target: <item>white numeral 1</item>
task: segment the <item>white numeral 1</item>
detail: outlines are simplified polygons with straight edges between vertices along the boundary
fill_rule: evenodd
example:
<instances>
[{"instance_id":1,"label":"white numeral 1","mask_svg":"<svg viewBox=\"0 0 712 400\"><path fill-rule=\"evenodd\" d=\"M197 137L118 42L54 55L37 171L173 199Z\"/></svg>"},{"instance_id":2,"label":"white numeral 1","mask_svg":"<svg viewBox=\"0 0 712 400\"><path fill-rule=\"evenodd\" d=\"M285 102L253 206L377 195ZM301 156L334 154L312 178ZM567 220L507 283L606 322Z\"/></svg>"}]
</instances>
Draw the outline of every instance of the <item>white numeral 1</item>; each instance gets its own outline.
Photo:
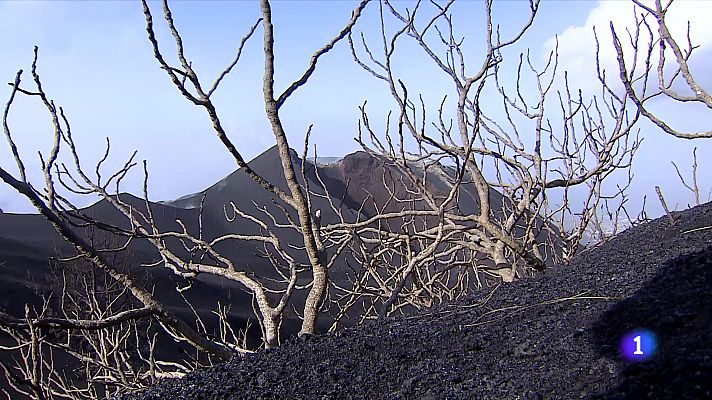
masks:
<instances>
[{"instance_id":1,"label":"white numeral 1","mask_svg":"<svg viewBox=\"0 0 712 400\"><path fill-rule=\"evenodd\" d=\"M643 351L641 349L641 335L637 336L633 339L636 344L636 349L633 354L636 355L642 355L643 353Z\"/></svg>"}]
</instances>

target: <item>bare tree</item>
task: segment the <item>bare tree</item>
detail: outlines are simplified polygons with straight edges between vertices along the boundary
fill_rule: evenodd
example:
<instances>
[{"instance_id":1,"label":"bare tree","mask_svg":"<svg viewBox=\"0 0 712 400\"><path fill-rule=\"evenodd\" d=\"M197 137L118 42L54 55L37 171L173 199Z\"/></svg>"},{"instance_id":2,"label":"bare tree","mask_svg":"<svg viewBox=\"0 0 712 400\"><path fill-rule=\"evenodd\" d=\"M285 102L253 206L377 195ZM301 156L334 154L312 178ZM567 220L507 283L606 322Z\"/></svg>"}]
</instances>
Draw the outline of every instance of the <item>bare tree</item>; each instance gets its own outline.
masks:
<instances>
[{"instance_id":1,"label":"bare tree","mask_svg":"<svg viewBox=\"0 0 712 400\"><path fill-rule=\"evenodd\" d=\"M477 282L477 272L486 272L509 283L527 270L541 270L554 263L569 260L581 247L582 238L593 222L600 225L599 213L605 208L615 223L624 210L627 185L607 194L603 181L617 170L628 171L640 141L633 132L640 113L627 111L627 100L608 90L603 74L599 76L603 94L585 100L580 91L571 90L564 72L564 87L556 90L557 54L554 50L544 68L537 68L526 51L514 59L518 78L513 89L505 87L500 75L510 56L506 49L519 42L533 22L541 2L529 1L529 19L508 39L504 39L492 19L492 1L485 1L485 54L472 74L467 72L468 55L462 45L464 38L457 36L452 9L453 2L419 2L411 9L399 10L399 4L386 0L379 2L381 29L374 46L362 32L358 43L349 35L354 60L366 71L384 83L398 106L385 122L385 135L369 119L364 102L358 140L364 149L399 171L406 194L393 192L389 201L398 204L399 212L380 212L368 222L370 231L359 232L355 255L360 260L361 270L354 274L354 288L342 288L343 307L363 306L365 314L385 316L407 305L424 306L443 294L449 298L465 291L452 290L471 277ZM422 49L426 60L433 63L452 83L454 102L450 102L447 93L432 113L421 95L410 93L407 83L396 75L397 48L410 39ZM504 118L497 118L492 111L492 95L497 93ZM533 99L521 82L530 76L536 87ZM387 32L392 20L401 25L392 33ZM573 205L575 190L584 203ZM449 273L459 269L456 279ZM432 293L440 285L442 294Z\"/></svg>"},{"instance_id":2,"label":"bare tree","mask_svg":"<svg viewBox=\"0 0 712 400\"><path fill-rule=\"evenodd\" d=\"M57 225L57 229L75 245L86 248L87 256L92 256L91 246L83 244L81 238L71 233L71 226L62 220L74 217L130 238L140 237L152 243L160 253L164 264L179 276L190 278L202 273L216 275L239 282L254 293L266 332L266 342L270 345L276 344L275 321L285 308L295 284L298 267L291 256L284 251L281 241L262 220L232 207L232 215L254 222L267 232L262 236L235 235L218 238L208 242L187 232L162 232L155 226L148 200L147 186L148 176L144 162L145 179L144 192L146 203L145 213L134 209L106 190L110 184L119 182L135 164L132 156L122 170L111 176L108 182L102 184L99 169L103 160L97 166L97 178L94 182L83 172L68 122L61 107L57 109L44 93L37 74L35 57L32 70L38 90L30 91L20 87L21 70L12 84L13 91L5 113L5 131L17 163L21 179L16 179L3 169L0 176L9 184L31 200L44 216ZM297 221L290 218L286 228L298 231L304 238L304 245L313 279L304 312L303 333L314 333L319 305L326 289L326 273L323 256L323 249L306 196L298 181L286 136L279 115L279 110L289 97L311 77L319 59L347 34L356 22L368 1L363 1L355 10L350 21L338 35L314 54L304 74L279 95L275 96L273 85L275 69L273 45L274 39L269 1L261 2L262 17L259 21L264 27L265 69L263 92L267 117L273 129L289 191L287 192L267 181L250 168L225 131L210 97L239 60L244 45L257 28L257 22L243 38L234 60L217 78L208 90L204 90L194 69L185 57L181 37L175 25L168 3L163 1L164 18L175 40L180 67L169 66L161 52L154 32L152 15L147 2L143 3L149 40L153 46L155 57L182 95L196 105L205 109L212 123L216 134L235 160L237 165L255 181L282 201L286 206L285 216L292 210L298 215ZM48 108L55 126L55 145L46 162L42 159L46 182L46 196L41 195L27 182L23 164L12 140L7 122L7 116L16 93L40 97ZM277 306L270 306L264 287L214 250L215 244L228 240L242 240L263 242L271 246L273 251L290 265L285 281L287 285ZM81 194L97 194L116 208L131 222L132 230L125 230L100 224L71 206L67 200L57 194L53 172L65 188ZM208 265L182 260L164 243L167 238L175 238L214 257L221 265ZM61 144L66 144L74 160L77 180L64 165L55 165ZM77 187L68 187L67 182Z\"/></svg>"},{"instance_id":3,"label":"bare tree","mask_svg":"<svg viewBox=\"0 0 712 400\"><path fill-rule=\"evenodd\" d=\"M699 46L693 44L691 33L691 25L688 20L686 36L679 38L674 38L668 25L667 15L674 1L670 0L663 4L660 0L656 0L649 6L638 0L632 0L635 5L635 27L627 31L627 40L630 47L625 46L611 21L610 29L617 59L619 76L625 90L625 95L630 98L641 114L656 125L663 131L677 138L690 139L712 138L712 130L694 132L681 130L673 127L663 118L651 110L648 104L656 100L692 105L700 104L712 111L712 97L706 89L702 87L690 69L693 53ZM676 164L671 162L683 186L693 194L695 206L701 203L701 195L698 180L697 146L692 151L692 174L689 182L684 178ZM674 220L665 203L660 188L656 186L657 194L671 222ZM627 65L626 59L631 60Z\"/></svg>"},{"instance_id":4,"label":"bare tree","mask_svg":"<svg viewBox=\"0 0 712 400\"><path fill-rule=\"evenodd\" d=\"M687 36L681 40L673 37L666 22L666 14L673 4L673 0L668 1L663 7L661 0L655 0L652 7L647 6L638 0L632 0L643 12L635 15L636 27L627 34L631 48L629 55L633 65L626 65L624 48L612 22L610 26L619 68L619 74L627 95L642 114L665 132L675 137L687 139L712 138L712 130L696 132L685 132L674 128L653 113L646 105L649 101L662 96L676 102L701 104L712 111L712 95L700 85L691 71L689 63L694 50L699 47L693 45L688 21ZM680 84L688 94L680 92L673 87ZM653 87L648 81L652 79L657 80L657 87ZM653 57L657 48L657 66ZM672 51L673 59L671 62L669 51Z\"/></svg>"},{"instance_id":5,"label":"bare tree","mask_svg":"<svg viewBox=\"0 0 712 400\"><path fill-rule=\"evenodd\" d=\"M61 317L47 316L44 310L34 311L29 307L23 318L0 313L0 326L17 341L17 346L5 350L29 350L22 355L24 377L18 377L16 391L41 399L57 396L57 390L73 390L60 381L61 372L53 369L51 347L57 342L46 338L44 329L65 338L77 337L70 333L77 331L103 335L110 329L112 337L104 336L98 343L103 346L112 343L112 338L136 332L137 320L152 318L169 335L216 359L226 360L244 350L234 334L231 341L209 337L204 330L194 328L171 312L129 273L119 268L109 256L127 248L133 241L143 241L151 245L159 257L158 262L143 267L163 266L189 284L200 274L208 274L239 283L253 296L265 346L276 346L279 341L279 324L297 286L297 274L309 272L309 282L300 287L309 290L301 312L302 324L300 334L315 334L317 321L327 288L327 267L339 254L339 250L327 256L324 238L320 232L320 213L313 211L307 191L297 179L297 173L279 112L289 97L310 79L319 60L350 32L369 0L362 1L353 12L350 20L335 37L314 53L304 73L283 92L276 95L274 88L275 62L271 6L267 0L260 2L262 15L241 40L235 57L206 90L185 54L181 38L167 1L163 1L163 17L175 41L179 66L169 66L159 47L150 6L142 1L148 38L153 47L155 58L184 97L207 112L217 136L240 168L278 200L277 207L283 215L275 215L274 209L258 206L264 215L251 215L230 204L225 207L225 216L230 220L241 219L258 227L260 234L228 234L210 240L203 237L202 212L199 232L190 232L183 221L177 220L179 230L158 228L149 199L147 162L143 162L143 204L135 204L119 195L121 182L136 165L134 152L123 167L106 178L102 176L102 165L111 151L108 139L104 157L94 167L95 177L82 165L67 115L44 91L37 68L38 52L36 47L31 71L34 88L22 86L22 69L10 84L12 90L3 114L3 129L17 167L15 175L0 166L0 179L26 197L66 241L75 247L77 254L70 258L88 261L98 273L106 273L110 281L137 306L103 310L85 317L72 314L65 307ZM268 181L250 168L226 132L211 97L239 61L245 44L262 23L265 64L263 92L266 116L272 127L287 185L285 190ZM9 117L15 99L19 94L39 99L46 108L54 128L53 145L49 154L39 153L44 179L40 190L30 181L10 128ZM219 253L215 247L230 241L262 243L279 279L262 279ZM86 196L98 196L122 215L128 227L97 220L74 205L63 192ZM81 230L87 227L95 227L122 240L117 247L102 248L89 241ZM106 379L129 387L125 374L132 366L122 361ZM304 240L300 243L285 243L277 229L296 231ZM102 354L108 357L121 357L125 349L108 347ZM305 257L295 258L286 248L299 249ZM154 359L146 358L152 371L156 371ZM84 338L87 343L96 343L94 335L90 341L85 333ZM102 364L101 374L106 374L108 366ZM85 291L91 292L97 288L90 285ZM61 160L68 156L69 166ZM86 379L92 379L93 373L88 372Z\"/></svg>"}]
</instances>

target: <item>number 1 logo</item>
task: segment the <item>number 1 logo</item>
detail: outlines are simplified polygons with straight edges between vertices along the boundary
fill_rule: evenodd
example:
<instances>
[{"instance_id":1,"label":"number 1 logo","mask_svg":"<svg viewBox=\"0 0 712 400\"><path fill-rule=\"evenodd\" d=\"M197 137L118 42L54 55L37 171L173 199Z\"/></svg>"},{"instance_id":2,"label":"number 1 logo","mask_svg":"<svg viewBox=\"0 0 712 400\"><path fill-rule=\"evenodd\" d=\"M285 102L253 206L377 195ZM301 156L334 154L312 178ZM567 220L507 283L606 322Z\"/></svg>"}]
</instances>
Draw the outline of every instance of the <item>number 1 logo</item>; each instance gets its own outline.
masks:
<instances>
[{"instance_id":1,"label":"number 1 logo","mask_svg":"<svg viewBox=\"0 0 712 400\"><path fill-rule=\"evenodd\" d=\"M645 329L635 329L623 335L620 342L620 354L626 361L635 362L644 361L652 357L656 354L658 345L658 338L652 331Z\"/></svg>"},{"instance_id":2,"label":"number 1 logo","mask_svg":"<svg viewBox=\"0 0 712 400\"><path fill-rule=\"evenodd\" d=\"M642 355L644 354L642 350L641 349L641 345L642 339L640 335L637 335L633 340L636 344L636 350L632 353L635 355Z\"/></svg>"}]
</instances>

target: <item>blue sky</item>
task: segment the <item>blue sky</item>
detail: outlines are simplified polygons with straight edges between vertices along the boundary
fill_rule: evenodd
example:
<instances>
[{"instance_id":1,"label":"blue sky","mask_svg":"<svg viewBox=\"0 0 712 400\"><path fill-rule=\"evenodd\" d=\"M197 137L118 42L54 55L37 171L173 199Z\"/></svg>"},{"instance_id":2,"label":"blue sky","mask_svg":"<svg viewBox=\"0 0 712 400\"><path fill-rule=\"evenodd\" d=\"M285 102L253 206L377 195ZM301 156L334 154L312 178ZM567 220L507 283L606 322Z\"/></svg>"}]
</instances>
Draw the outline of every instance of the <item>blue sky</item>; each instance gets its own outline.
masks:
<instances>
[{"instance_id":1,"label":"blue sky","mask_svg":"<svg viewBox=\"0 0 712 400\"><path fill-rule=\"evenodd\" d=\"M123 163L134 149L139 149L139 159L147 159L151 176L151 200L167 200L204 189L233 171L236 166L213 133L206 114L182 98L154 59L145 32L144 19L139 2L113 1L2 1L0 5L0 78L10 82L19 68L25 69L24 82L28 84L33 45L40 47L39 69L46 92L67 112L85 165L91 165L103 155L104 137L112 138L112 154L106 171ZM384 86L353 63L346 41L321 60L311 81L285 105L281 114L292 146L298 149L309 124L315 124L312 138L322 156L340 156L359 149L355 142L360 104L367 100L375 122L395 105ZM591 92L592 27L613 21L624 27L631 19L627 1L563 1L545 0L533 27L513 53L529 49L534 60L545 61L554 37L558 35L562 67L570 70L573 84ZM177 1L172 4L173 15L183 37L188 57L205 81L210 83L232 58L241 38L260 15L258 3L245 1ZM273 5L278 92L303 73L311 55L342 28L356 4L349 1L275 1ZM258 28L235 71L225 80L214 99L229 135L249 160L274 144L261 101L262 31ZM646 138L636 161L632 202L654 195L654 184L662 186L671 204L682 208L693 199L681 186L669 161L676 161L688 173L692 147L699 146L700 171L710 167L704 156L712 150L710 141L689 142L671 139L649 125L640 124ZM11 113L10 126L31 173L29 177L39 183L37 150L48 152L51 145L50 120L35 99L19 97ZM416 48L402 47L397 70L414 93L420 93L436 104L449 84ZM681 28L691 18L694 38L701 46L692 71L703 71L711 59L712 29L703 16L712 14L709 2L682 0L672 21ZM473 51L470 68L479 68L478 47L482 37L483 3L475 0L456 5L456 27ZM664 115L680 127L709 127L709 111L662 105ZM523 21L524 0L495 1L495 18L506 34ZM6 185L0 186L0 207L6 212L29 212L32 207ZM378 32L377 4L370 4L356 28L375 39ZM152 5L161 48L172 57L173 42L163 25L159 2ZM15 172L7 143L0 144L0 165ZM137 169L122 189L140 194L141 175ZM705 200L712 182L704 174L699 177ZM649 201L652 216L660 214L657 202ZM11 90L3 84L0 94L5 102ZM708 75L702 84L712 91Z\"/></svg>"}]
</instances>

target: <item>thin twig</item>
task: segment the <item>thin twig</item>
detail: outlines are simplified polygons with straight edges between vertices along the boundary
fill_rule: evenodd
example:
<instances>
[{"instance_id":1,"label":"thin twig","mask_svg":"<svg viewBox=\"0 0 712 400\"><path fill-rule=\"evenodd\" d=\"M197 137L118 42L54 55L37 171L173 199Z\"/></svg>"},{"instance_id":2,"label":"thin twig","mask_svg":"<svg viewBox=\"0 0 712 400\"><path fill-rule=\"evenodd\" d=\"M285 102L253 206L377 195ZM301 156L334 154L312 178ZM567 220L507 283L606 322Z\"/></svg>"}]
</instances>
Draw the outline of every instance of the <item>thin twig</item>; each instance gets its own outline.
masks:
<instances>
[{"instance_id":1,"label":"thin twig","mask_svg":"<svg viewBox=\"0 0 712 400\"><path fill-rule=\"evenodd\" d=\"M659 186L655 186L655 189L658 195L660 201L667 215L671 225L674 225L675 221L674 217L669 210L664 198L661 190Z\"/></svg>"},{"instance_id":2,"label":"thin twig","mask_svg":"<svg viewBox=\"0 0 712 400\"><path fill-rule=\"evenodd\" d=\"M700 231L711 229L712 229L712 226L704 226L706 227L701 227L692 229L682 232L682 234L685 234Z\"/></svg>"},{"instance_id":3,"label":"thin twig","mask_svg":"<svg viewBox=\"0 0 712 400\"><path fill-rule=\"evenodd\" d=\"M488 311L477 318L474 323L461 326L464 327L473 327L483 325L500 320L510 315L515 312L527 310L535 307L560 303L568 301L585 300L602 300L606 301L617 300L620 298L607 296L584 296L592 290L590 289L573 296L558 298L541 302L535 304L523 305L517 305L504 307ZM495 318L480 322L479 321L488 315L494 314L503 311L512 311L512 312L501 317Z\"/></svg>"}]
</instances>

